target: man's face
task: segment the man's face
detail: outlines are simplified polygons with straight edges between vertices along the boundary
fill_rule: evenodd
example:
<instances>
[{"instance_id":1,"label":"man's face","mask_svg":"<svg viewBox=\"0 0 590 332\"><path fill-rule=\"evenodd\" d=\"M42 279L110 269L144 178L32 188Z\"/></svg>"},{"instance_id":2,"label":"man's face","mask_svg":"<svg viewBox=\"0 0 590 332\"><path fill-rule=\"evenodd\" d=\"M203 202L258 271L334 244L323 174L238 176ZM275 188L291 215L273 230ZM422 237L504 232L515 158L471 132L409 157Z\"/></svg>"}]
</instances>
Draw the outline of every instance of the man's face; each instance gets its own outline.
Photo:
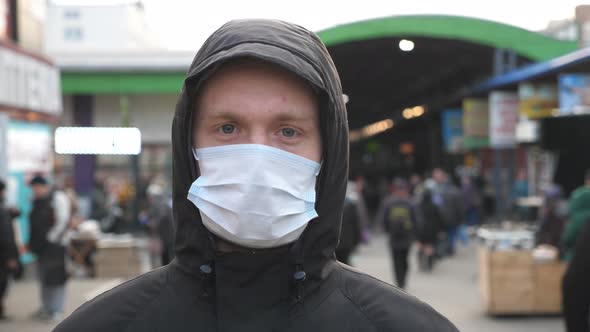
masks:
<instances>
[{"instance_id":1,"label":"man's face","mask_svg":"<svg viewBox=\"0 0 590 332\"><path fill-rule=\"evenodd\" d=\"M237 144L262 144L287 151L320 163L322 154L318 104L312 89L301 79L289 72L273 65L246 60L239 61L225 65L208 80L202 90L197 103L197 113L193 136L194 146L198 148Z\"/></svg>"},{"instance_id":2,"label":"man's face","mask_svg":"<svg viewBox=\"0 0 590 332\"><path fill-rule=\"evenodd\" d=\"M36 184L32 186L32 190L33 192L34 198L41 198L45 197L48 193L49 190L47 185L40 184Z\"/></svg>"},{"instance_id":3,"label":"man's face","mask_svg":"<svg viewBox=\"0 0 590 332\"><path fill-rule=\"evenodd\" d=\"M446 180L446 174L440 169L435 169L433 172L433 179L438 183L444 183Z\"/></svg>"}]
</instances>

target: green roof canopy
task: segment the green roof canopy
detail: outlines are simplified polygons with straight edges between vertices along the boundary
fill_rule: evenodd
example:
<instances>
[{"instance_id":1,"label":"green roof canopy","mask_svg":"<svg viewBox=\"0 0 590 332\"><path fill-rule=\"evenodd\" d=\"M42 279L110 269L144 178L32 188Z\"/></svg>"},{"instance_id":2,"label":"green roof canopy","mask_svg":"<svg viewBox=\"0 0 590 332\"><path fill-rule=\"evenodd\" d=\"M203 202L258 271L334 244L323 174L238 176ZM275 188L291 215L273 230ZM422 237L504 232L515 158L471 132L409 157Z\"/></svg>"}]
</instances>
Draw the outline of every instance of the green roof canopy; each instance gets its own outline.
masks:
<instances>
[{"instance_id":1,"label":"green roof canopy","mask_svg":"<svg viewBox=\"0 0 590 332\"><path fill-rule=\"evenodd\" d=\"M318 32L320 37L328 47L348 42L390 37L418 36L436 38L456 39L491 46L489 47L512 49L521 55L536 61L546 60L577 50L577 43L573 41L562 41L531 31L502 23L466 17L433 15L417 15L415 16L395 16L362 21L341 25Z\"/></svg>"},{"instance_id":2,"label":"green roof canopy","mask_svg":"<svg viewBox=\"0 0 590 332\"><path fill-rule=\"evenodd\" d=\"M575 41L563 41L548 37L541 34L505 24L473 18L452 16L419 15L417 16L395 16L362 21L341 25L318 32L320 37L328 47L349 42L391 37L410 37L414 36L462 40L497 48L513 49L518 54L536 61L544 61L573 51L578 47ZM150 93L171 94L176 94L180 91L185 73L165 71L157 72L147 70L143 72L66 72L61 73L62 89L63 94L146 94Z\"/></svg>"}]
</instances>

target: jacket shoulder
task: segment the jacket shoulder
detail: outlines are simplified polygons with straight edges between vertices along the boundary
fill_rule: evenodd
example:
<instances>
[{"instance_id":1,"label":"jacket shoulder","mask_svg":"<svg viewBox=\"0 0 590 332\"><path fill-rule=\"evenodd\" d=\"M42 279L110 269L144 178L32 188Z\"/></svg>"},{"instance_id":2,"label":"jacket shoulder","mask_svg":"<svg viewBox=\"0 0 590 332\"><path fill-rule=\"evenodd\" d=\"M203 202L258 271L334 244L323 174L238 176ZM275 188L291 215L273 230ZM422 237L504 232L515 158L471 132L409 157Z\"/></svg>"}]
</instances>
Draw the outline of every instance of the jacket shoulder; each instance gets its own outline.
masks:
<instances>
[{"instance_id":1,"label":"jacket shoulder","mask_svg":"<svg viewBox=\"0 0 590 332\"><path fill-rule=\"evenodd\" d=\"M373 324L374 330L395 332L410 331L437 332L458 332L457 328L443 316L427 304L395 287L350 267L342 265L342 290L345 295L366 317Z\"/></svg>"},{"instance_id":2,"label":"jacket shoulder","mask_svg":"<svg viewBox=\"0 0 590 332\"><path fill-rule=\"evenodd\" d=\"M165 287L167 276L167 266L140 276L134 279L124 283L108 291L87 302L81 306L55 328L53 332L72 332L77 331L96 332L100 331L119 332L127 331L129 326L137 319L141 316L143 312L154 305Z\"/></svg>"}]
</instances>

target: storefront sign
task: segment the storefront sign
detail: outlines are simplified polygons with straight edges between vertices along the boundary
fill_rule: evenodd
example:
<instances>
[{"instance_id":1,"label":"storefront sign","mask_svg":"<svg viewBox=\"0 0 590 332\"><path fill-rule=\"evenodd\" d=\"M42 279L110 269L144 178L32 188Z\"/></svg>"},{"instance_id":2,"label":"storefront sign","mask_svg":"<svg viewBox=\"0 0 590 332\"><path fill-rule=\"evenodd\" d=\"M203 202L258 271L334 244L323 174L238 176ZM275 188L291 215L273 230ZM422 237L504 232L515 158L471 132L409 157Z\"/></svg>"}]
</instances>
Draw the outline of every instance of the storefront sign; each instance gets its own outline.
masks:
<instances>
[{"instance_id":1,"label":"storefront sign","mask_svg":"<svg viewBox=\"0 0 590 332\"><path fill-rule=\"evenodd\" d=\"M516 126L518 121L519 111L519 101L518 94L509 92L492 91L489 97L490 121L490 146L497 148L511 148L515 146L517 142L516 137Z\"/></svg>"},{"instance_id":2,"label":"storefront sign","mask_svg":"<svg viewBox=\"0 0 590 332\"><path fill-rule=\"evenodd\" d=\"M463 144L466 149L474 149L487 147L489 144L489 104L487 99L467 98L463 100L463 110L464 112L463 121L464 139Z\"/></svg>"},{"instance_id":3,"label":"storefront sign","mask_svg":"<svg viewBox=\"0 0 590 332\"><path fill-rule=\"evenodd\" d=\"M447 110L443 111L442 116L442 130L444 146L446 151L450 153L458 153L462 151L463 147L463 110L459 109L454 109L452 110Z\"/></svg>"},{"instance_id":4,"label":"storefront sign","mask_svg":"<svg viewBox=\"0 0 590 332\"><path fill-rule=\"evenodd\" d=\"M9 123L7 138L8 172L14 172L33 173L31 172L50 173L53 168L53 154L51 150L52 144L51 129L49 125L37 123L29 123L13 121Z\"/></svg>"},{"instance_id":5,"label":"storefront sign","mask_svg":"<svg viewBox=\"0 0 590 332\"><path fill-rule=\"evenodd\" d=\"M59 69L30 55L15 51L17 50L0 45L0 106L16 108L45 113L52 115L59 115L62 110Z\"/></svg>"},{"instance_id":6,"label":"storefront sign","mask_svg":"<svg viewBox=\"0 0 590 332\"><path fill-rule=\"evenodd\" d=\"M559 76L559 115L568 115L590 112L590 74L563 74Z\"/></svg>"},{"instance_id":7,"label":"storefront sign","mask_svg":"<svg viewBox=\"0 0 590 332\"><path fill-rule=\"evenodd\" d=\"M521 83L518 89L518 93L520 101L520 114L526 116L531 119L537 119L552 116L554 112L558 107L557 85L553 84L543 84Z\"/></svg>"}]
</instances>

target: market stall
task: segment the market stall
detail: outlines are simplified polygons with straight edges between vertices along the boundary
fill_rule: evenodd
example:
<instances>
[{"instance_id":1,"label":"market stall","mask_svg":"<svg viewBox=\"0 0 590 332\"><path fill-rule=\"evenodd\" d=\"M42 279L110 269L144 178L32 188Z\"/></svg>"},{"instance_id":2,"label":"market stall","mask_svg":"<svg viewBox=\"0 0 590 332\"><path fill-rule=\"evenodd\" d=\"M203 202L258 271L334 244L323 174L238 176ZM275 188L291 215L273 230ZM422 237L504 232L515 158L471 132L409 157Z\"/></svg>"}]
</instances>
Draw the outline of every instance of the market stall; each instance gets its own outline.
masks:
<instances>
[{"instance_id":1,"label":"market stall","mask_svg":"<svg viewBox=\"0 0 590 332\"><path fill-rule=\"evenodd\" d=\"M485 311L490 315L539 314L561 314L561 280L565 270L565 264L559 261L557 249L547 246L540 246L534 249L534 231L526 227L513 225L509 228L483 228L477 233L482 242L479 251L479 272L480 290Z\"/></svg>"}]
</instances>

